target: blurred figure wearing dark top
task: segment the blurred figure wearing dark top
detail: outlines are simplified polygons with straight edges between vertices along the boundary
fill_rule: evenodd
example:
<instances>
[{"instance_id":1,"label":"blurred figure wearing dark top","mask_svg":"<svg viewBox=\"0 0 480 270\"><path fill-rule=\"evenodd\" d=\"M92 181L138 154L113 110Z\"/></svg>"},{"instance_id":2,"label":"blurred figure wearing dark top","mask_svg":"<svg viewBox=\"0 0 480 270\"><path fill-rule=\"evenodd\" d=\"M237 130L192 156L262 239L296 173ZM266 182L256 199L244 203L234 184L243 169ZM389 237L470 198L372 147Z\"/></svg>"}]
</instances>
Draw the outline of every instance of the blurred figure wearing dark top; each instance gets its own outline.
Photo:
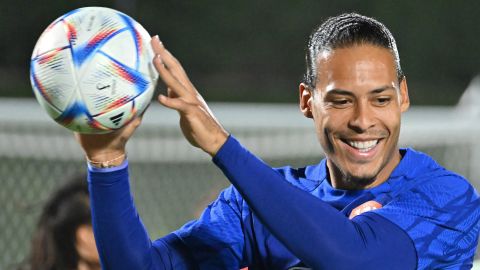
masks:
<instances>
[{"instance_id":1,"label":"blurred figure wearing dark top","mask_svg":"<svg viewBox=\"0 0 480 270\"><path fill-rule=\"evenodd\" d=\"M73 178L54 192L44 206L35 231L33 235L31 249L27 264L23 269L36 270L97 270L101 269L97 250L92 230L89 197L87 182L85 174Z\"/></svg>"}]
</instances>

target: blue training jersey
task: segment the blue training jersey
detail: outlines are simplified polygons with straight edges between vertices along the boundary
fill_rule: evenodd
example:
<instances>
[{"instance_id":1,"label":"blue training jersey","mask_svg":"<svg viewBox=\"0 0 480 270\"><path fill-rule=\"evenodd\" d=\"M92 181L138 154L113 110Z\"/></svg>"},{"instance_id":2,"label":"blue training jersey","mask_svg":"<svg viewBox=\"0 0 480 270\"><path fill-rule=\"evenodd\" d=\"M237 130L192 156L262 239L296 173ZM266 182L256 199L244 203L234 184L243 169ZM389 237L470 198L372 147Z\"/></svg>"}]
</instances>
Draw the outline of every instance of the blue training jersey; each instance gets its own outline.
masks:
<instances>
[{"instance_id":1,"label":"blue training jersey","mask_svg":"<svg viewBox=\"0 0 480 270\"><path fill-rule=\"evenodd\" d=\"M273 170L241 146L234 138L230 137L213 160L224 173L233 185L220 193L218 199L209 205L198 220L191 221L178 230L162 238L151 241L136 212L128 183L128 171L126 162L120 167L112 169L101 169L89 168L89 177L94 231L103 267L107 269L238 269L245 267L252 269L317 269L470 269L477 244L480 212L478 195L471 185L462 177L443 168L428 156L410 149L401 149L403 158L385 183L370 189L353 191L334 189L328 180L326 160L322 160L319 164L298 169L287 166Z\"/></svg>"}]
</instances>

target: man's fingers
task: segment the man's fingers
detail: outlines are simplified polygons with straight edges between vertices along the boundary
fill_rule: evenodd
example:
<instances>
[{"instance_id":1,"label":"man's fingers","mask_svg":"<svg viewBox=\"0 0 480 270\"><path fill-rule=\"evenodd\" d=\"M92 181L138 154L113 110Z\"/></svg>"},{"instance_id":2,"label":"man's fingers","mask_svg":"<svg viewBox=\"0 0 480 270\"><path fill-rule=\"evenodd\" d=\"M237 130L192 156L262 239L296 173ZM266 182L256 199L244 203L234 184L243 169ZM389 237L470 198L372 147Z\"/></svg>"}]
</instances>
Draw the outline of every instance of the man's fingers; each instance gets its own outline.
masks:
<instances>
[{"instance_id":1,"label":"man's fingers","mask_svg":"<svg viewBox=\"0 0 480 270\"><path fill-rule=\"evenodd\" d=\"M165 63L168 67L168 68L173 70L174 69L179 70L181 67L181 72L183 69L180 64L178 60L165 48L163 43L159 40L158 36L154 36L151 42L153 50L154 50L155 54L160 55Z\"/></svg>"},{"instance_id":2,"label":"man's fingers","mask_svg":"<svg viewBox=\"0 0 480 270\"><path fill-rule=\"evenodd\" d=\"M178 98L178 96L175 92L170 89L172 88L167 88L167 96L171 98Z\"/></svg>"},{"instance_id":3,"label":"man's fingers","mask_svg":"<svg viewBox=\"0 0 480 270\"><path fill-rule=\"evenodd\" d=\"M157 35L152 38L151 43L153 51L154 49L155 54L159 55L169 71L171 71L173 76L183 84L187 86L191 86L193 89L193 86L190 81L179 61L165 48L163 44L159 39Z\"/></svg>"},{"instance_id":4,"label":"man's fingers","mask_svg":"<svg viewBox=\"0 0 480 270\"><path fill-rule=\"evenodd\" d=\"M178 111L185 111L188 105L186 102L179 98L170 98L164 95L160 94L158 97L158 101L163 105L169 108L174 109Z\"/></svg>"},{"instance_id":5,"label":"man's fingers","mask_svg":"<svg viewBox=\"0 0 480 270\"><path fill-rule=\"evenodd\" d=\"M116 137L127 137L129 138L138 127L139 126L140 126L143 116L144 115L139 115L130 120L130 122L123 127L110 133L106 134L107 136Z\"/></svg>"},{"instance_id":6,"label":"man's fingers","mask_svg":"<svg viewBox=\"0 0 480 270\"><path fill-rule=\"evenodd\" d=\"M131 125L127 125L128 133L131 134L139 127L142 121L143 117L143 114L142 116L137 117L131 121L133 122L129 124Z\"/></svg>"},{"instance_id":7,"label":"man's fingers","mask_svg":"<svg viewBox=\"0 0 480 270\"><path fill-rule=\"evenodd\" d=\"M152 37L151 42L152 48L155 54L159 54L162 49L163 45L161 41L159 39L158 35L154 35L156 36Z\"/></svg>"},{"instance_id":8,"label":"man's fingers","mask_svg":"<svg viewBox=\"0 0 480 270\"><path fill-rule=\"evenodd\" d=\"M160 76L167 86L169 88L177 95L181 97L185 97L192 93L190 93L183 84L182 84L174 77L173 77L171 73L166 67L160 58L160 57L156 56L153 62L155 67L159 73Z\"/></svg>"}]
</instances>

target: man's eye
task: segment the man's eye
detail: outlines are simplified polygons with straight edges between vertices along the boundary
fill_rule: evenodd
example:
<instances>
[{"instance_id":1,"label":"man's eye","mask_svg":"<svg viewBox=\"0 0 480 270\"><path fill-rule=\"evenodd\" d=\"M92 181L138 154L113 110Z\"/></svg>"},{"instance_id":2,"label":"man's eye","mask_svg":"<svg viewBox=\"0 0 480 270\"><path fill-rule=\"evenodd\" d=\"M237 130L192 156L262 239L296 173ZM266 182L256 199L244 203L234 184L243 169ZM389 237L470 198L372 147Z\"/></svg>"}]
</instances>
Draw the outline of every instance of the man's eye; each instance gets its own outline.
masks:
<instances>
[{"instance_id":1,"label":"man's eye","mask_svg":"<svg viewBox=\"0 0 480 270\"><path fill-rule=\"evenodd\" d=\"M334 99L332 103L336 105L345 105L349 103L349 100L347 99L336 99L335 101Z\"/></svg>"},{"instance_id":2,"label":"man's eye","mask_svg":"<svg viewBox=\"0 0 480 270\"><path fill-rule=\"evenodd\" d=\"M351 99L341 98L337 99L333 99L330 101L330 105L335 108L346 108L350 106L352 102Z\"/></svg>"},{"instance_id":3,"label":"man's eye","mask_svg":"<svg viewBox=\"0 0 480 270\"><path fill-rule=\"evenodd\" d=\"M376 98L375 101L376 105L383 106L383 105L387 105L391 100L391 98L389 97L379 97L381 98Z\"/></svg>"}]
</instances>

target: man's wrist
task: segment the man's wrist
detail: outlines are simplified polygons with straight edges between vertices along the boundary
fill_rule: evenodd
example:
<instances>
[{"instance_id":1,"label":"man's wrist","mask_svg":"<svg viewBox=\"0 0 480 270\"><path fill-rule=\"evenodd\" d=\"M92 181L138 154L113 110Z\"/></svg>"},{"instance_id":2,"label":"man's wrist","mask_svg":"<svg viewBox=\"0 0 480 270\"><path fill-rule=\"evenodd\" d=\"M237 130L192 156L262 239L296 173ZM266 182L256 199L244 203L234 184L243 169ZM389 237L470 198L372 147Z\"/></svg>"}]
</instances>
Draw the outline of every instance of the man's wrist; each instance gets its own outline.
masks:
<instances>
[{"instance_id":1,"label":"man's wrist","mask_svg":"<svg viewBox=\"0 0 480 270\"><path fill-rule=\"evenodd\" d=\"M223 130L222 130L211 145L210 149L206 149L203 151L205 151L212 157L214 157L219 150L225 143L229 137L230 135L227 131Z\"/></svg>"},{"instance_id":2,"label":"man's wrist","mask_svg":"<svg viewBox=\"0 0 480 270\"><path fill-rule=\"evenodd\" d=\"M119 166L125 161L126 157L126 153L124 151L120 152L109 152L100 154L92 155L87 155L86 158L88 163L92 166L98 168L110 168Z\"/></svg>"}]
</instances>

